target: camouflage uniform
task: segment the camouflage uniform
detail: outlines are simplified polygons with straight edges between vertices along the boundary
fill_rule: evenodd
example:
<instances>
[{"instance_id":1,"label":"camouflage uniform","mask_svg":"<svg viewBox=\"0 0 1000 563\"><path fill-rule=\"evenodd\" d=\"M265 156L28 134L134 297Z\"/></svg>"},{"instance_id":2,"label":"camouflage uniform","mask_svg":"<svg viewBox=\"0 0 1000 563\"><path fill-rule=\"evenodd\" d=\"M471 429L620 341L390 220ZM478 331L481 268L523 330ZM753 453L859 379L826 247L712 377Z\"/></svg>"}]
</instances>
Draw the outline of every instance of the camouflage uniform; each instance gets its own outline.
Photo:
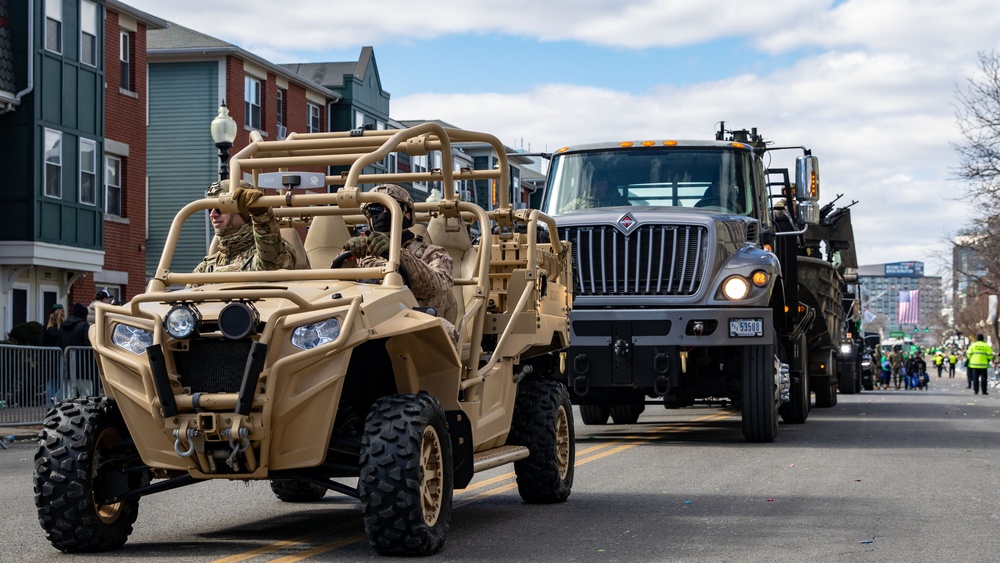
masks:
<instances>
[{"instance_id":1,"label":"camouflage uniform","mask_svg":"<svg viewBox=\"0 0 1000 563\"><path fill-rule=\"evenodd\" d=\"M233 231L217 233L218 241L218 250L204 259L195 269L195 273L211 272L254 271L284 269L291 269L295 267L295 257L288 245L281 237L280 228L274 215L270 208L252 209L239 212L245 223ZM207 189L207 197L217 197L227 191L229 187L228 183L216 182ZM256 189L249 182L241 181L239 187L248 190Z\"/></svg>"},{"instance_id":2,"label":"camouflage uniform","mask_svg":"<svg viewBox=\"0 0 1000 563\"><path fill-rule=\"evenodd\" d=\"M400 261L410 276L411 291L422 307L435 307L439 316L454 324L456 320L457 307L452 290L454 284L453 275L453 259L443 247L427 243L420 236L416 236L402 245ZM359 267L382 267L386 260L380 257L366 256L358 261Z\"/></svg>"}]
</instances>

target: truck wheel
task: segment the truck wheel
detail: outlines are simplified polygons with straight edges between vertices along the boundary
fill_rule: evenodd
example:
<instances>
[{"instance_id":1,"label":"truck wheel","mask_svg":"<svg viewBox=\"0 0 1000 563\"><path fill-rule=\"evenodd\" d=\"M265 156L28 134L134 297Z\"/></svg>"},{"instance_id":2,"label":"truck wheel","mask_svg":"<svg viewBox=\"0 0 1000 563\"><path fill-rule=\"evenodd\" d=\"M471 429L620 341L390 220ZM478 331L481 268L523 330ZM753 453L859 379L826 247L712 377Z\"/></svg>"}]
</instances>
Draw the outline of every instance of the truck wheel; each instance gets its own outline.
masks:
<instances>
[{"instance_id":1,"label":"truck wheel","mask_svg":"<svg viewBox=\"0 0 1000 563\"><path fill-rule=\"evenodd\" d=\"M778 404L781 398L776 396L776 377L772 346L768 345L748 346L744 353L744 359L742 398L742 417L743 435L748 442L773 442L778 433Z\"/></svg>"},{"instance_id":2,"label":"truck wheel","mask_svg":"<svg viewBox=\"0 0 1000 563\"><path fill-rule=\"evenodd\" d=\"M808 373L804 370L800 370L798 376L792 378L789 391L790 398L788 402L779 405L779 413L783 422L791 424L802 424L807 420L809 411L811 397ZM807 349L805 336L801 340L800 350L803 357L799 363L803 366L808 366L808 359L805 355ZM782 348L776 348L779 358L783 361L785 356Z\"/></svg>"},{"instance_id":3,"label":"truck wheel","mask_svg":"<svg viewBox=\"0 0 1000 563\"><path fill-rule=\"evenodd\" d=\"M844 373L841 373L839 377L839 391L844 394L854 394L858 392L858 386L856 381L857 375L856 370L852 368L844 369Z\"/></svg>"},{"instance_id":4,"label":"truck wheel","mask_svg":"<svg viewBox=\"0 0 1000 563\"><path fill-rule=\"evenodd\" d=\"M582 421L585 425L603 425L607 424L610 413L610 408L608 407L596 405L580 405L579 408Z\"/></svg>"},{"instance_id":5,"label":"truck wheel","mask_svg":"<svg viewBox=\"0 0 1000 563\"><path fill-rule=\"evenodd\" d=\"M281 479L271 481L270 485L273 492L281 501L298 503L305 502L311 502L319 500L325 496L327 489L318 485L304 481L295 479Z\"/></svg>"},{"instance_id":6,"label":"truck wheel","mask_svg":"<svg viewBox=\"0 0 1000 563\"><path fill-rule=\"evenodd\" d=\"M361 452L359 486L365 529L372 547L380 554L395 555L431 555L443 546L449 526L453 492L453 465L451 445L444 412L437 400L425 393L380 397L372 407L366 420Z\"/></svg>"},{"instance_id":7,"label":"truck wheel","mask_svg":"<svg viewBox=\"0 0 1000 563\"><path fill-rule=\"evenodd\" d=\"M837 405L837 396L835 380L831 377L823 377L818 379L817 385L815 390L816 396L816 407L821 408L829 408Z\"/></svg>"},{"instance_id":8,"label":"truck wheel","mask_svg":"<svg viewBox=\"0 0 1000 563\"><path fill-rule=\"evenodd\" d=\"M629 403L612 407L611 406L610 413L612 420L615 424L635 424L638 420L640 416L645 409L645 403Z\"/></svg>"},{"instance_id":9,"label":"truck wheel","mask_svg":"<svg viewBox=\"0 0 1000 563\"><path fill-rule=\"evenodd\" d=\"M529 457L514 463L519 494L524 501L530 503L555 503L565 501L571 491L574 473L575 441L571 402L566 386L551 380L533 380L524 382L519 385L508 444L528 447L530 453Z\"/></svg>"},{"instance_id":10,"label":"truck wheel","mask_svg":"<svg viewBox=\"0 0 1000 563\"><path fill-rule=\"evenodd\" d=\"M112 461L130 453L137 458L138 454L129 443L129 434L116 403L107 397L85 397L59 403L47 414L34 458L34 495L40 523L52 545L63 552L99 552L117 549L126 543L138 514L138 499L108 504L99 503L94 496L102 490L105 479L111 480L123 476L121 472L109 473ZM130 487L148 483L148 472L142 471L128 476Z\"/></svg>"}]
</instances>

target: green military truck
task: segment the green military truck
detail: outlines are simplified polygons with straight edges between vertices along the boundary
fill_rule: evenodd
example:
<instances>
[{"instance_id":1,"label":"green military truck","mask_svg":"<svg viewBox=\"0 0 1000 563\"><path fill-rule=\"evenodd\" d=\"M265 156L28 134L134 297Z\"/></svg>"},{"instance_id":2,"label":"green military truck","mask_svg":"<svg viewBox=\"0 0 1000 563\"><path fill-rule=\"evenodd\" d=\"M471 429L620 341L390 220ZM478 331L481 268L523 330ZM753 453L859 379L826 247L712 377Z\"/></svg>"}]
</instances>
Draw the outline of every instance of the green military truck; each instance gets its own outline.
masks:
<instances>
[{"instance_id":1,"label":"green military truck","mask_svg":"<svg viewBox=\"0 0 1000 563\"><path fill-rule=\"evenodd\" d=\"M317 501L330 490L359 499L367 536L376 552L424 556L441 549L449 526L453 489L465 488L477 472L513 462L519 494L528 503L562 502L570 495L574 472L573 410L564 384L525 367L530 360L568 345L567 313L571 304L570 267L560 240L538 243L539 223L555 231L554 221L535 210L513 210L504 197L492 212L455 198L455 179L509 182L503 145L492 135L443 128L431 123L404 130L293 134L280 141L265 141L253 133L250 144L231 159L232 176L269 190L257 203L272 208L298 261L293 270L186 273L170 269L184 221L203 226L207 209L237 210L231 194L191 202L177 214L148 290L122 306L98 305L90 335L106 395L59 403L47 416L35 458L34 489L40 523L52 545L65 552L105 551L122 547L132 531L141 497L204 481L269 481L278 500L296 502ZM401 208L393 197L360 189L384 182L422 182L442 187L443 201L415 203L415 223L427 225L424 240L445 248L454 259L457 343L437 312L418 306L401 263ZM380 203L392 213L391 244L384 267L337 268L352 226L366 223L361 204ZM452 170L454 146L460 142L490 147L502 165L496 168ZM439 150L444 167L427 171L371 173L392 154L424 155ZM344 166L344 175L294 171ZM472 222L484 234L475 242L469 237ZM206 505L191 509L227 511L233 507ZM309 228L304 242L294 227Z\"/></svg>"},{"instance_id":2,"label":"green military truck","mask_svg":"<svg viewBox=\"0 0 1000 563\"><path fill-rule=\"evenodd\" d=\"M755 130L729 132L722 127L714 140L650 139L571 146L553 153L540 209L557 220L559 237L571 243L574 268L571 344L564 357L567 384L586 424L634 424L649 403L681 408L702 400L727 402L741 409L743 434L751 442L773 442L778 432L778 418L794 423L805 422L810 408L810 389L816 389L819 404L828 404L836 394L836 352L843 318L842 301L843 268L852 267L818 255L809 245L828 233L809 230L821 225L818 159L802 147L769 147ZM794 183L787 169L768 169L765 163L773 150L798 149Z\"/></svg>"}]
</instances>

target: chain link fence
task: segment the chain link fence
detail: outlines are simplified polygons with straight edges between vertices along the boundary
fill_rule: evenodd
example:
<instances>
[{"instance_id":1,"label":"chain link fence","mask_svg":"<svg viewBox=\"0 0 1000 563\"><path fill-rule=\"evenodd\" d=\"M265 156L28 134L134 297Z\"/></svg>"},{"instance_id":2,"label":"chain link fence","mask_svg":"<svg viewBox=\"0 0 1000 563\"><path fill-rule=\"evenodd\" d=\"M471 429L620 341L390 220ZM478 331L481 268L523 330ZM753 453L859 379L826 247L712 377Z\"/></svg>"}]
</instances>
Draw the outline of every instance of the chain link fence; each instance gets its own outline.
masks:
<instances>
[{"instance_id":1,"label":"chain link fence","mask_svg":"<svg viewBox=\"0 0 1000 563\"><path fill-rule=\"evenodd\" d=\"M83 396L103 395L103 391L92 347L68 347L64 350L60 348L13 345L0 345L0 426L12 426L41 424L48 409L61 400Z\"/></svg>"}]
</instances>

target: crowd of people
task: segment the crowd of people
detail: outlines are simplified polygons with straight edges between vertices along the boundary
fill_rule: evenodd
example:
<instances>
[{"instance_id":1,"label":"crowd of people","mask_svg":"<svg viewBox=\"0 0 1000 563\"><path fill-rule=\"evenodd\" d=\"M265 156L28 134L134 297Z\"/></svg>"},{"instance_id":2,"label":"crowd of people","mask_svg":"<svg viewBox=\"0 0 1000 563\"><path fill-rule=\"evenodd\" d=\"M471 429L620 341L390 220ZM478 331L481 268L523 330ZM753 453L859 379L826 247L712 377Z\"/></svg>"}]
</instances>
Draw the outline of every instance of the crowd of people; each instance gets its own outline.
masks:
<instances>
[{"instance_id":1,"label":"crowd of people","mask_svg":"<svg viewBox=\"0 0 1000 563\"><path fill-rule=\"evenodd\" d=\"M991 370L995 375L1000 369L1000 360L982 334L978 334L975 341L965 350L953 347L948 349L928 349L912 345L905 350L903 345L897 344L886 350L882 350L880 356L881 376L878 388L885 389L926 390L930 383L929 366L933 366L937 373L937 378L943 378L946 369L949 379L956 378L956 367L964 368L967 379L967 389L971 389L976 394L988 395Z\"/></svg>"}]
</instances>

